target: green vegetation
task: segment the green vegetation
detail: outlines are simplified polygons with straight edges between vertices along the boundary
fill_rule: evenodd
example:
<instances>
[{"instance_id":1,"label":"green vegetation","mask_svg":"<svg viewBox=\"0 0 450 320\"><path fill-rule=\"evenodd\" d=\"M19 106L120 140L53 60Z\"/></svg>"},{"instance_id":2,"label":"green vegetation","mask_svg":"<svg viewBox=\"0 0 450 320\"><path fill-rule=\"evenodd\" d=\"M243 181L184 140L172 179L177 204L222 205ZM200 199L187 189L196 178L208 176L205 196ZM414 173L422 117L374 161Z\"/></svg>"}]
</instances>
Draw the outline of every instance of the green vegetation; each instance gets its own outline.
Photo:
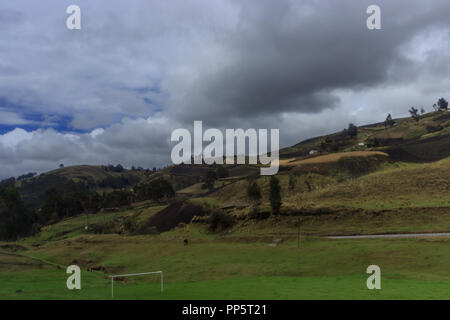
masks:
<instances>
[{"instance_id":1,"label":"green vegetation","mask_svg":"<svg viewBox=\"0 0 450 320\"><path fill-rule=\"evenodd\" d=\"M259 201L261 198L261 191L256 181L252 180L251 182L250 180L247 189L247 193L248 197L254 201Z\"/></svg>"},{"instance_id":2,"label":"green vegetation","mask_svg":"<svg viewBox=\"0 0 450 320\"><path fill-rule=\"evenodd\" d=\"M330 240L324 236L367 234L439 232L450 232L450 117L444 109L445 101L441 101L435 112L426 114L415 112L417 119L393 119L389 115L383 123L360 127L353 126L331 135L310 139L281 151L280 170L276 177L259 176L259 166L203 165L170 166L162 170L126 169L119 165L98 167L84 166L61 168L42 175L29 174L2 182L0 188L0 238L13 242L0 243L0 299L110 299L110 283L107 276L113 274L164 270L165 292L159 293L159 278L146 277L118 280L115 285L117 298L124 299L450 299L450 278L448 267L450 260L450 237L385 239ZM82 268L82 291L67 291L65 267L75 263ZM382 272L382 291L369 291L366 287L366 267L372 264L380 265Z\"/></svg>"},{"instance_id":3,"label":"green vegetation","mask_svg":"<svg viewBox=\"0 0 450 320\"><path fill-rule=\"evenodd\" d=\"M194 238L186 248L182 244L183 231L179 230L162 236L128 237L109 236L79 237L71 240L70 244L55 242L37 250L19 252L26 256L45 260L51 263L19 270L2 270L0 277L0 299L110 299L110 283L101 272L86 272L88 268L102 266L107 274L162 269L165 273L165 292L160 294L158 278L144 277L116 283L116 298L125 299L343 299L448 299L450 282L447 266L450 262L449 239L420 239L384 240L376 239L354 240L325 240L302 237L299 249L296 241L287 241L275 248L268 247L266 238L256 239L250 242L242 238L208 239ZM82 290L77 293L65 289L66 276L64 267L75 260L82 268ZM365 284L367 277L364 270L374 262L382 267L382 290L373 292L366 289ZM120 256L112 253L121 252Z\"/></svg>"},{"instance_id":4,"label":"green vegetation","mask_svg":"<svg viewBox=\"0 0 450 320\"><path fill-rule=\"evenodd\" d=\"M272 210L277 214L280 209L282 204L281 197L281 192L279 184L279 180L274 176L272 176L270 182L270 202Z\"/></svg>"},{"instance_id":5,"label":"green vegetation","mask_svg":"<svg viewBox=\"0 0 450 320\"><path fill-rule=\"evenodd\" d=\"M12 184L7 184L0 187L0 239L13 240L17 239L19 237L28 235L35 230L34 223L35 217L33 217L32 212L23 202L17 189Z\"/></svg>"},{"instance_id":6,"label":"green vegetation","mask_svg":"<svg viewBox=\"0 0 450 320\"><path fill-rule=\"evenodd\" d=\"M169 199L175 195L174 190L172 186L168 181L163 178L157 178L147 183L143 183L135 187L136 198L138 201L147 200L151 200L158 201L165 200Z\"/></svg>"}]
</instances>

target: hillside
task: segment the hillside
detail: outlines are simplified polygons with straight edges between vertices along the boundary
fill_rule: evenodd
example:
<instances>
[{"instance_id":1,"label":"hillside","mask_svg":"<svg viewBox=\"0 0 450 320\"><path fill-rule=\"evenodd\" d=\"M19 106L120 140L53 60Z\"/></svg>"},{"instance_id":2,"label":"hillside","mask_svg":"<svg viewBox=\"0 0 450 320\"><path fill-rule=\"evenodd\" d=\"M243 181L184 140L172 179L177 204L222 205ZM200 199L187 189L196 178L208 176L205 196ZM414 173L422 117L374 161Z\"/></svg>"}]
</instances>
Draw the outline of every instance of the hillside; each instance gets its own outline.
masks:
<instances>
[{"instance_id":1,"label":"hillside","mask_svg":"<svg viewBox=\"0 0 450 320\"><path fill-rule=\"evenodd\" d=\"M376 150L385 152L389 154L391 158L395 160L416 162L433 161L438 160L450 156L450 113L446 112L433 112L421 116L420 120L417 122L410 118L394 119L395 125L386 125L383 123L379 123L358 127L358 131L356 137L350 137L346 130L332 134L306 140L291 147L280 150L280 155L281 159L295 158L300 159L309 157L312 150L316 151L315 156L321 154L352 151L371 150Z\"/></svg>"},{"instance_id":2,"label":"hillside","mask_svg":"<svg viewBox=\"0 0 450 320\"><path fill-rule=\"evenodd\" d=\"M408 118L395 120L397 125L389 127L381 123L359 127L356 137L349 137L345 131L307 140L289 148L281 150L280 171L278 176L281 188L282 205L281 214L287 217L304 213L314 216L317 212L331 216L359 214L378 212L386 214L386 221L373 230L387 230L388 222L399 211L418 214L413 217L420 222L426 212L447 212L450 199L450 163L449 118L446 113L432 113L423 116L419 123ZM188 223L198 210L198 217L222 207L238 221L253 216L255 209L263 216L270 216L269 189L269 177L260 176L258 167L247 165L225 165L227 175L216 179L211 188L205 188L205 176L208 172L215 171L221 166L193 165L172 165L154 173L127 171L120 173L110 173L99 167L84 166L59 169L45 174L49 179L61 175L79 182L102 181L111 177L129 177L129 181L139 185L145 185L162 178L171 183L176 193L175 201L167 208L167 203L149 203L143 207L160 206L161 210L155 217L144 218L136 208L134 215L139 218L144 230L154 227L167 231L181 223ZM257 204L246 195L250 181L255 181L261 190L262 198ZM441 214L441 218L430 226L431 230L446 230L446 225L438 226L447 219L447 214ZM344 234L354 229L345 223L340 230ZM418 231L429 230L424 226L417 224L410 230ZM441 126L441 130L430 132L429 127ZM337 151L330 150L329 145L337 145ZM326 227L315 225L321 230ZM397 224L398 230L405 229ZM317 151L310 155L311 150Z\"/></svg>"},{"instance_id":3,"label":"hillside","mask_svg":"<svg viewBox=\"0 0 450 320\"><path fill-rule=\"evenodd\" d=\"M344 180L350 177L360 176L377 170L383 162L405 162L416 163L440 160L450 156L450 112L433 112L421 116L418 122L410 118L394 119L394 124L379 123L357 127L357 135L351 136L347 129L331 134L306 140L291 147L280 150L280 176L289 172L297 174L319 174L322 180ZM50 187L63 191L74 186L69 186L69 181L84 190L101 193L119 189L130 189L137 184L147 184L153 180L162 178L170 182L177 194L183 198L207 196L239 181L258 178L259 169L257 165L226 165L227 177L222 177L215 182L213 190L204 189L204 177L210 171L217 170L217 166L197 165L171 165L159 171L116 169L112 166L95 166L81 165L61 168L36 176L21 179L15 183L25 201L39 207L42 203L45 193Z\"/></svg>"},{"instance_id":4,"label":"hillside","mask_svg":"<svg viewBox=\"0 0 450 320\"><path fill-rule=\"evenodd\" d=\"M359 127L356 136L350 138L345 131L307 140L281 151L280 170L276 177L279 182L282 207L276 212L270 208L270 177L259 175L259 167L252 165L215 166L199 165L169 166L156 172L122 170L118 172L99 166L79 166L58 169L32 178L27 178L16 183L25 199L38 199L43 190L53 187L63 192L68 182L96 192L129 196L134 200L121 206L103 207L96 211L83 211L51 220L15 242L0 242L1 297L8 299L108 299L110 290L109 274L140 272L144 270L162 270L168 275L164 295L159 292L157 278L147 277L116 281L115 290L122 299L187 299L262 298L266 299L319 298L341 299L346 298L388 299L411 298L448 298L449 238L444 236L397 239L330 239L326 237L340 235L380 235L425 233L425 234L450 232L450 187L449 124L445 113L426 115L417 123L409 119L398 119L396 126L386 127L382 124ZM383 267L383 290L374 295L362 286L366 280L365 267L375 262ZM136 200L136 191L160 184L161 179L170 182L175 196ZM80 266L83 271L83 291L74 292L65 289L65 267L72 264ZM248 190L252 183L260 190L261 199L250 198ZM442 129L432 132L426 128L438 122ZM21 212L24 208L19 202L14 212ZM215 179L207 184L212 172Z\"/></svg>"},{"instance_id":5,"label":"hillside","mask_svg":"<svg viewBox=\"0 0 450 320\"><path fill-rule=\"evenodd\" d=\"M114 167L98 166L80 165L61 168L54 170L35 176L17 181L16 185L25 201L34 205L39 206L44 199L45 193L49 188L54 188L62 192L70 187L70 182L84 190L100 192L107 192L116 189L127 188L131 188L152 173L144 170L131 170L121 169L115 171Z\"/></svg>"}]
</instances>

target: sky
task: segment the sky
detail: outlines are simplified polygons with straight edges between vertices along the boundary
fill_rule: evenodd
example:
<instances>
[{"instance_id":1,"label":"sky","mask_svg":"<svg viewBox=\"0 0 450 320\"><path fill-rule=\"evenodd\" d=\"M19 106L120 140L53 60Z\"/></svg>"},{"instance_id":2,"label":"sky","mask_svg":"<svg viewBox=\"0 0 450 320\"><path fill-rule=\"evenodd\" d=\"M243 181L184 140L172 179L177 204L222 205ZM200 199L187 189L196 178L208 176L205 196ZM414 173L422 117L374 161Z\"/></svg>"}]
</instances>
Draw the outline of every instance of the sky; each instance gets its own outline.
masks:
<instances>
[{"instance_id":1,"label":"sky","mask_svg":"<svg viewBox=\"0 0 450 320\"><path fill-rule=\"evenodd\" d=\"M62 163L66 165L87 164L121 164L125 166L162 167L170 163L170 152L175 143L170 141L171 132L177 128L192 128L194 120L202 120L204 128L280 128L280 146L289 146L308 138L341 130L351 123L360 125L383 121L389 112L394 117L407 116L411 106L432 110L432 105L441 97L450 98L450 2L446 0L206 0L39 0L16 0L0 2L0 179L31 172L42 172L56 168ZM66 8L73 3L81 8L81 30L68 30ZM369 30L366 25L368 7L374 3L381 8L381 30Z\"/></svg>"}]
</instances>

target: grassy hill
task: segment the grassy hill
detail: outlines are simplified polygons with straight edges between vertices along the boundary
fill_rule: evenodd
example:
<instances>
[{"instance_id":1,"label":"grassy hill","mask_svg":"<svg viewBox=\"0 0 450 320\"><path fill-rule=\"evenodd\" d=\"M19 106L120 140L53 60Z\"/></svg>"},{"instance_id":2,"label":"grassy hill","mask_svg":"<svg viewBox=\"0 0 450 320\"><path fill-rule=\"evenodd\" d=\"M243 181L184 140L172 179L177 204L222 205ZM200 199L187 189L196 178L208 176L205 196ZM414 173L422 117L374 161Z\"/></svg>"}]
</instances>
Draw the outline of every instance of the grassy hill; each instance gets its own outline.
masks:
<instances>
[{"instance_id":1,"label":"grassy hill","mask_svg":"<svg viewBox=\"0 0 450 320\"><path fill-rule=\"evenodd\" d=\"M37 234L12 243L0 243L0 299L110 299L110 283L107 276L111 274L163 270L166 281L164 294L159 293L158 278L121 279L116 285L117 298L131 299L449 299L450 278L448 271L450 260L450 238L444 237L397 239L329 239L325 236L339 235L450 232L450 120L449 113L424 114L418 123L408 118L395 120L398 125L386 127L381 123L360 127L356 136L350 137L345 131L307 140L281 151L280 170L277 176L281 187L282 207L278 213L272 212L269 199L270 177L260 176L258 165L226 166L229 176L216 179L211 189L205 188L203 178L208 171L217 170L216 166L194 165L170 166L154 173L135 171L112 172L96 166L81 166L58 169L18 184L24 196L32 199L38 195L38 191L68 180L106 191L114 188L101 187L101 181L128 179L130 188L133 184L145 184L161 177L170 181L176 192L174 199L167 201L141 201L125 207L74 216L44 227ZM76 292L65 289L66 274L65 269L70 263L82 267L83 290ZM366 290L366 267L373 263L382 268L382 291ZM247 187L255 181L261 191L261 199L257 201L248 198ZM211 228L222 219L228 224L222 228Z\"/></svg>"},{"instance_id":2,"label":"grassy hill","mask_svg":"<svg viewBox=\"0 0 450 320\"><path fill-rule=\"evenodd\" d=\"M316 156L320 154L352 151L375 150L386 152L395 160L420 162L438 160L450 156L450 113L446 112L433 112L421 116L421 119L417 122L410 118L395 119L396 124L392 126L387 126L383 123L368 125L359 127L357 136L353 138L349 137L345 131L306 140L291 147L280 150L280 159L299 158L308 157L311 150L317 151Z\"/></svg>"},{"instance_id":3,"label":"grassy hill","mask_svg":"<svg viewBox=\"0 0 450 320\"><path fill-rule=\"evenodd\" d=\"M78 165L56 169L36 176L18 181L16 184L23 198L26 202L38 205L42 203L45 193L50 188L54 188L63 191L67 186L68 182L72 182L84 189L100 192L106 192L122 188L131 188L152 173L144 170L128 170L124 169L119 172L116 172L105 166Z\"/></svg>"}]
</instances>

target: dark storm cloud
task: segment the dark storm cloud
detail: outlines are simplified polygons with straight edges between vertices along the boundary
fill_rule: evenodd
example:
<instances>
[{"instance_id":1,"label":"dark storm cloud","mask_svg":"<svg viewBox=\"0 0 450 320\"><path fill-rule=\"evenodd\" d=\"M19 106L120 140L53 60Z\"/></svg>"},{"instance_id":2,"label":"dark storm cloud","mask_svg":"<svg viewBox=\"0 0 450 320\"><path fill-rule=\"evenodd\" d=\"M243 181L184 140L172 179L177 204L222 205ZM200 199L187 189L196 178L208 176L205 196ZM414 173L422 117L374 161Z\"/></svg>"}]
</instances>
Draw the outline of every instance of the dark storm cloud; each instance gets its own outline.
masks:
<instances>
[{"instance_id":1,"label":"dark storm cloud","mask_svg":"<svg viewBox=\"0 0 450 320\"><path fill-rule=\"evenodd\" d=\"M429 108L441 95L450 98L450 2L446 0L175 0L128 1L118 0L76 0L82 11L82 31L70 31L65 28L66 8L74 1L17 0L0 3L0 126L18 126L14 130L0 135L0 178L26 172L52 169L59 165L120 163L126 166L162 166L170 161L170 133L174 128L191 126L193 120L203 120L204 127L231 128L280 128L281 147L293 144L309 137L341 130L351 122L361 124L382 121L388 112L395 116L404 116L411 105ZM373 3L381 7L382 30L371 31L366 28L366 8ZM26 131L27 125L37 129Z\"/></svg>"},{"instance_id":2,"label":"dark storm cloud","mask_svg":"<svg viewBox=\"0 0 450 320\"><path fill-rule=\"evenodd\" d=\"M175 92L183 92L182 98L173 100L173 112L179 118L188 121L205 116L215 123L220 123L226 118L242 117L251 118L256 115L284 112L315 113L339 105L339 99L332 91L336 89L364 90L364 88L387 84L393 80L403 82L412 81L409 70L414 70L414 64L405 58L400 48L420 32L435 27L450 28L450 4L444 0L424 2L420 1L376 1L382 10L382 31L371 31L366 28L366 8L375 1L277 1L238 1L241 10L240 19L235 29L217 37L223 56L217 58L218 68L214 66L214 62L208 61L196 69L198 73L194 81L189 81L176 88Z\"/></svg>"}]
</instances>

